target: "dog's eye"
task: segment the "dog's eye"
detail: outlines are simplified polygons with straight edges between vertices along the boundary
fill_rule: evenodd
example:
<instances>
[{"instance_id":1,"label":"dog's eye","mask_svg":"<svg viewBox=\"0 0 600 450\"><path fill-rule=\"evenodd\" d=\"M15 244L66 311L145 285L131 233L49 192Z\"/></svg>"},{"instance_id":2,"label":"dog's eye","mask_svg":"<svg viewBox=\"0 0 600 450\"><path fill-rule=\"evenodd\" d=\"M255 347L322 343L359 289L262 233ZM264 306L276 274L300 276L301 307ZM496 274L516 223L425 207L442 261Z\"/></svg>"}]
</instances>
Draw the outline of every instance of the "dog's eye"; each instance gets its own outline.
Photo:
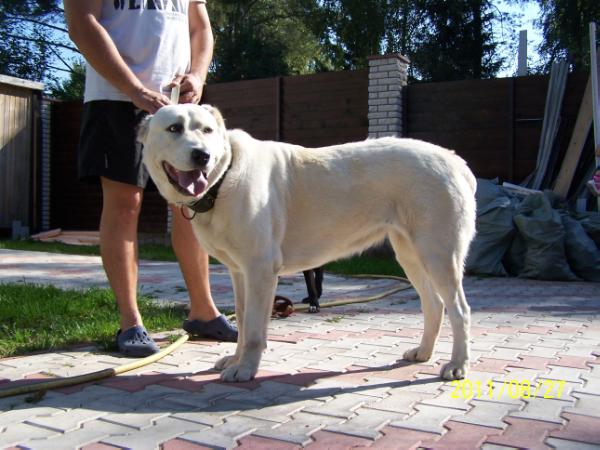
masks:
<instances>
[{"instance_id":1,"label":"dog's eye","mask_svg":"<svg viewBox=\"0 0 600 450\"><path fill-rule=\"evenodd\" d=\"M181 133L183 130L183 125L179 123L175 123L175 124L170 125L167 129L168 132L175 133Z\"/></svg>"},{"instance_id":2,"label":"dog's eye","mask_svg":"<svg viewBox=\"0 0 600 450\"><path fill-rule=\"evenodd\" d=\"M209 134L213 133L213 129L210 127L204 127L202 130L203 134Z\"/></svg>"}]
</instances>

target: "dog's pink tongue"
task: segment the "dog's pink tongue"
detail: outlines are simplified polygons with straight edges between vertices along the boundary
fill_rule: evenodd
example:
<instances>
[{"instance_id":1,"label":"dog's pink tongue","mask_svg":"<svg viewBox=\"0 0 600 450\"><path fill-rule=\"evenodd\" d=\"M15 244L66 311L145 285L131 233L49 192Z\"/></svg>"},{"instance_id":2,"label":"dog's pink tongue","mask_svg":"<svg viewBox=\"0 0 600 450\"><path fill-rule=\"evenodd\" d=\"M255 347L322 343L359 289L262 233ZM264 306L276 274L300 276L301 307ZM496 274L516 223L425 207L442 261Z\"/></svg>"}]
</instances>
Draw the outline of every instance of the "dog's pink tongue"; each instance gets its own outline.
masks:
<instances>
[{"instance_id":1,"label":"dog's pink tongue","mask_svg":"<svg viewBox=\"0 0 600 450\"><path fill-rule=\"evenodd\" d=\"M180 171L177 173L178 179L178 184L185 190L192 195L196 197L203 193L206 188L208 183L202 172L199 170L193 170L191 171Z\"/></svg>"}]
</instances>

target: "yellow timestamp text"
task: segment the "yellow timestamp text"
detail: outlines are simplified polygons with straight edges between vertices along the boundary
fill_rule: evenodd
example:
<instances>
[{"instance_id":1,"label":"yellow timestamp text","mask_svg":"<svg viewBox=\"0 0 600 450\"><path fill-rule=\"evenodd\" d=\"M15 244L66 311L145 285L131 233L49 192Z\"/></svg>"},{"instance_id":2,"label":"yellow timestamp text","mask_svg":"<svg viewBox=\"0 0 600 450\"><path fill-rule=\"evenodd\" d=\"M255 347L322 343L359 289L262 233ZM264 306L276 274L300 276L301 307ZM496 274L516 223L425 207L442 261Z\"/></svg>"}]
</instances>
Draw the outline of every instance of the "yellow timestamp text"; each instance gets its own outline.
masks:
<instances>
[{"instance_id":1,"label":"yellow timestamp text","mask_svg":"<svg viewBox=\"0 0 600 450\"><path fill-rule=\"evenodd\" d=\"M514 399L537 397L539 396L548 399L556 398L560 399L566 383L566 380L554 380L546 379L533 382L529 380L514 380L495 381L491 380L485 381L464 379L452 381L453 390L451 393L451 398L456 399L486 398L492 400L500 400L507 397Z\"/></svg>"}]
</instances>

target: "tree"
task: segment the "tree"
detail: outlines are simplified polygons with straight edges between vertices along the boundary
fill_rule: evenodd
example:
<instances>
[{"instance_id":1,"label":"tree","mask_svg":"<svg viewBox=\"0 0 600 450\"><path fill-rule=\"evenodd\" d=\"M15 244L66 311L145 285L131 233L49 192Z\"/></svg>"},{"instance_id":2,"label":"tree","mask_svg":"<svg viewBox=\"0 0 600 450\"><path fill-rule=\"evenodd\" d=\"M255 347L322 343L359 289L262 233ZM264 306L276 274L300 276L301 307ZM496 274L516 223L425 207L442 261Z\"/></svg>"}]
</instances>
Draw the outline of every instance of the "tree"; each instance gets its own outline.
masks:
<instances>
[{"instance_id":1,"label":"tree","mask_svg":"<svg viewBox=\"0 0 600 450\"><path fill-rule=\"evenodd\" d=\"M584 70L589 70L590 61L589 56L589 23L595 21L600 28L600 2L596 0L537 0L541 10L540 26L543 32L543 41L539 49L540 54L544 60L543 69L548 71L553 61L560 57L567 58L575 71Z\"/></svg>"},{"instance_id":2,"label":"tree","mask_svg":"<svg viewBox=\"0 0 600 450\"><path fill-rule=\"evenodd\" d=\"M421 24L415 33L417 41L411 60L415 70L422 79L430 81L442 81L462 79L476 79L493 77L502 66L504 59L497 51L499 43L496 39L493 28L495 21L503 18L500 12L493 7L490 0L420 0Z\"/></svg>"},{"instance_id":3,"label":"tree","mask_svg":"<svg viewBox=\"0 0 600 450\"><path fill-rule=\"evenodd\" d=\"M59 6L59 0L28 0L24 1L10 0L3 0L0 4L0 73L8 75L38 81L42 81L46 78L50 71L57 68L52 65L55 60L63 59L60 49L76 50L69 42L65 28L62 10Z\"/></svg>"},{"instance_id":4,"label":"tree","mask_svg":"<svg viewBox=\"0 0 600 450\"><path fill-rule=\"evenodd\" d=\"M381 52L388 8L388 3L380 0L324 0L314 3L312 14L304 18L315 34L319 37L320 43L327 53L333 67L337 69L353 69L367 66L367 57Z\"/></svg>"},{"instance_id":5,"label":"tree","mask_svg":"<svg viewBox=\"0 0 600 450\"><path fill-rule=\"evenodd\" d=\"M212 78L224 81L259 78L274 76L313 72L320 63L321 53L317 41L302 19L304 5L295 0L223 0L218 2L209 2L208 6L215 38L215 50L211 72Z\"/></svg>"},{"instance_id":6,"label":"tree","mask_svg":"<svg viewBox=\"0 0 600 450\"><path fill-rule=\"evenodd\" d=\"M79 100L83 99L85 83L85 65L84 61L74 62L69 78L60 81L55 80L49 91L50 96L57 99L68 101Z\"/></svg>"}]
</instances>

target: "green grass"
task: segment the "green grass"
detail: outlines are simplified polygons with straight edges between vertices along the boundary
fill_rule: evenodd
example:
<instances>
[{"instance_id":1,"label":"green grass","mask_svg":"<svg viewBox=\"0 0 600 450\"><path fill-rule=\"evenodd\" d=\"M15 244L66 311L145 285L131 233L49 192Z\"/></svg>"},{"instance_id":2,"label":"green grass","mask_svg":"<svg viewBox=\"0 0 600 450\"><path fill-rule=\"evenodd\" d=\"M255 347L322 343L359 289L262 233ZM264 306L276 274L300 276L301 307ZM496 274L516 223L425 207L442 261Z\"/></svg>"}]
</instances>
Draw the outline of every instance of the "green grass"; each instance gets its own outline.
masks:
<instances>
[{"instance_id":1,"label":"green grass","mask_svg":"<svg viewBox=\"0 0 600 450\"><path fill-rule=\"evenodd\" d=\"M327 272L343 275L357 275L361 274L378 275L388 275L406 277L402 269L393 257L388 258L380 256L361 255L329 263L324 267Z\"/></svg>"},{"instance_id":2,"label":"green grass","mask_svg":"<svg viewBox=\"0 0 600 450\"><path fill-rule=\"evenodd\" d=\"M106 350L116 350L114 340L119 321L115 300L111 290L95 288L85 291L63 290L50 286L42 286L23 284L1 284L0 289L0 358L42 350L53 350L80 343L95 344ZM158 306L142 296L139 300L139 305L146 327L154 331L172 330L181 326L182 321L186 316L183 308Z\"/></svg>"},{"instance_id":3,"label":"green grass","mask_svg":"<svg viewBox=\"0 0 600 450\"><path fill-rule=\"evenodd\" d=\"M63 348L76 344L94 344L105 350L115 350L114 337L119 321L115 298L109 289L91 289L86 291L62 290L54 287L23 284L0 284L0 358L36 351L45 351ZM326 264L325 271L342 275L370 274L404 276L403 272L394 259L369 255L363 255ZM184 308L159 306L153 303L147 298L141 296L139 304L145 326L153 332L179 328L185 317ZM76 246L59 243L46 243L29 240L16 241L0 240L0 249L9 249L87 255L99 255L99 248L95 246ZM176 260L170 247L145 244L139 248L140 259L171 261Z\"/></svg>"}]
</instances>

